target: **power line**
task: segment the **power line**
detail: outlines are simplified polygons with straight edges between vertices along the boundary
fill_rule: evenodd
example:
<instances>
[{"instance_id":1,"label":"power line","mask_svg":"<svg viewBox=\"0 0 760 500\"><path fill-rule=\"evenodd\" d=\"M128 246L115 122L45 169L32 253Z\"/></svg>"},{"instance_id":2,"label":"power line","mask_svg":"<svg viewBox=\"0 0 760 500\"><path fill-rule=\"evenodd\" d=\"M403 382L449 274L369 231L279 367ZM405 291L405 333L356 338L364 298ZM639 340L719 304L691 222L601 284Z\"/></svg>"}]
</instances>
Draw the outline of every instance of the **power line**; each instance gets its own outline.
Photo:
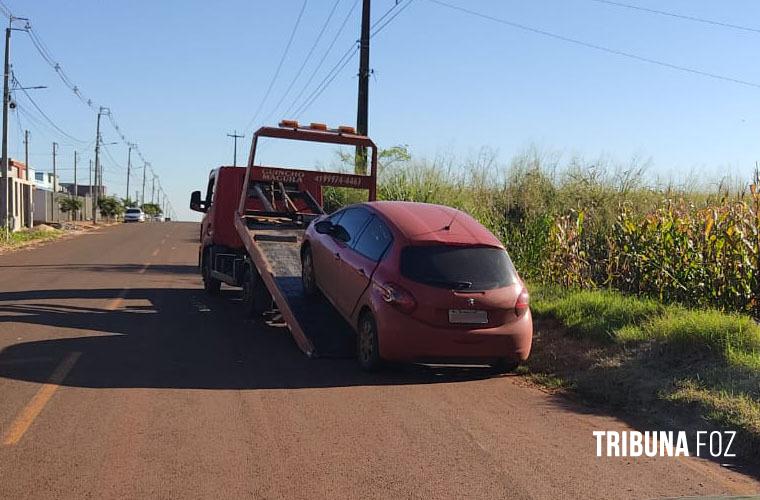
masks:
<instances>
[{"instance_id":1,"label":"power line","mask_svg":"<svg viewBox=\"0 0 760 500\"><path fill-rule=\"evenodd\" d=\"M339 37L342 33L347 23L351 17L360 0L355 0L342 22L339 28L319 62L312 72L309 78L293 101L285 112L285 115L289 115L301 98L317 74L334 47Z\"/></svg>"},{"instance_id":2,"label":"power line","mask_svg":"<svg viewBox=\"0 0 760 500\"><path fill-rule=\"evenodd\" d=\"M576 39L561 35L555 33L510 21L455 5L439 0L427 0L437 5L468 14L477 17L522 30L580 46L604 52L655 65L702 76L755 88L760 88L760 84L758 83L726 76L654 59Z\"/></svg>"},{"instance_id":3,"label":"power line","mask_svg":"<svg viewBox=\"0 0 760 500\"><path fill-rule=\"evenodd\" d=\"M760 29L734 24L693 16L680 14L669 11L664 11L625 3L608 0L588 0L599 3L619 7L665 16L711 25L760 34Z\"/></svg>"},{"instance_id":4,"label":"power line","mask_svg":"<svg viewBox=\"0 0 760 500\"><path fill-rule=\"evenodd\" d=\"M331 70L317 87L309 96L304 103L296 109L295 118L299 118L306 110L308 110L336 78L350 61L352 57L359 49L357 44L351 47ZM390 18L372 32L369 38L372 38L381 32L386 27L411 4L415 0L407 0L405 4ZM378 20L371 26L375 27L397 7L405 0L399 0Z\"/></svg>"},{"instance_id":5,"label":"power line","mask_svg":"<svg viewBox=\"0 0 760 500\"><path fill-rule=\"evenodd\" d=\"M257 119L270 95L276 81L279 76L280 72L289 52L301 21L308 2L308 0L304 0L292 30L285 48L275 71L264 95L254 115L245 128L247 132Z\"/></svg>"},{"instance_id":6,"label":"power line","mask_svg":"<svg viewBox=\"0 0 760 500\"><path fill-rule=\"evenodd\" d=\"M14 74L12 76L13 82L18 85L18 90L21 90L26 97L29 101L42 116L60 133L64 136L75 142L82 144L86 144L88 142L75 137L68 133L56 124L41 108L34 100L28 92Z\"/></svg>"},{"instance_id":7,"label":"power line","mask_svg":"<svg viewBox=\"0 0 760 500\"><path fill-rule=\"evenodd\" d=\"M342 0L336 0L325 21L321 29L293 79L280 99L272 110L264 120L264 123L268 123L274 113L279 109L283 102L290 93L296 82L301 75L307 64L311 58L315 50L322 38L339 5Z\"/></svg>"}]
</instances>

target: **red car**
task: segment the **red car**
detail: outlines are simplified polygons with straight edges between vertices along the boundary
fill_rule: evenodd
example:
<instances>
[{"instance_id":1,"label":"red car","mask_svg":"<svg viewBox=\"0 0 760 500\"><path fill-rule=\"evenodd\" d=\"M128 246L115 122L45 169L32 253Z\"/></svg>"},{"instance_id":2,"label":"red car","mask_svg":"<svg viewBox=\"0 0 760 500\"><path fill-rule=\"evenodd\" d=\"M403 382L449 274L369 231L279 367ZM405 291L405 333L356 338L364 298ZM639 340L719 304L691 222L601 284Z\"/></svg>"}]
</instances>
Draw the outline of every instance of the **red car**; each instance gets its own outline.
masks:
<instances>
[{"instance_id":1,"label":"red car","mask_svg":"<svg viewBox=\"0 0 760 500\"><path fill-rule=\"evenodd\" d=\"M377 369L383 360L390 361L462 363L489 363L505 371L512 370L529 356L533 333L528 291L518 275L504 247L496 237L469 215L449 207L421 203L386 201L352 205L317 220L308 227L301 251L303 288L306 295L315 295L320 291L357 332L357 354L361 367L366 370Z\"/></svg>"}]
</instances>

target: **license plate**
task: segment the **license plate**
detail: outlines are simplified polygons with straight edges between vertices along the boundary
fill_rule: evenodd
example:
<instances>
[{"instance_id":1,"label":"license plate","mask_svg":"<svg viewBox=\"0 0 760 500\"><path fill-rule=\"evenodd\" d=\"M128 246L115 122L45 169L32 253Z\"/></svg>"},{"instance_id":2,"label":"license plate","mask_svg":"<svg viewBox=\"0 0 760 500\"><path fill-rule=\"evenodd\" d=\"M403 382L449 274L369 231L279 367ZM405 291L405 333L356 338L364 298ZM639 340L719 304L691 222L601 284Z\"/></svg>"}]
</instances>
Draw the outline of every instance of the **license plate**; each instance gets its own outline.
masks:
<instances>
[{"instance_id":1,"label":"license plate","mask_svg":"<svg viewBox=\"0 0 760 500\"><path fill-rule=\"evenodd\" d=\"M475 324L484 324L488 323L487 311L479 310L457 310L451 309L448 314L450 323Z\"/></svg>"}]
</instances>

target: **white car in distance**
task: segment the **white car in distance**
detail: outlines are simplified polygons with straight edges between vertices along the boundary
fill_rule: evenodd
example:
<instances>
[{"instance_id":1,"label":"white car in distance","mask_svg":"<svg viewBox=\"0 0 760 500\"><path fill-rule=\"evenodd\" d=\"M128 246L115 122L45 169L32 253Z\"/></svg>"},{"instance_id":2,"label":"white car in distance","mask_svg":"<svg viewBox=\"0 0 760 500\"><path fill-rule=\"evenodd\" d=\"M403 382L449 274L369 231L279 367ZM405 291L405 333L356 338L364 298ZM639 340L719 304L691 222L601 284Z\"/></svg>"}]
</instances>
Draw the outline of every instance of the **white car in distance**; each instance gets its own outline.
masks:
<instances>
[{"instance_id":1,"label":"white car in distance","mask_svg":"<svg viewBox=\"0 0 760 500\"><path fill-rule=\"evenodd\" d=\"M127 208L124 214L124 219L123 217L124 222L145 222L146 218L145 213L139 208Z\"/></svg>"}]
</instances>

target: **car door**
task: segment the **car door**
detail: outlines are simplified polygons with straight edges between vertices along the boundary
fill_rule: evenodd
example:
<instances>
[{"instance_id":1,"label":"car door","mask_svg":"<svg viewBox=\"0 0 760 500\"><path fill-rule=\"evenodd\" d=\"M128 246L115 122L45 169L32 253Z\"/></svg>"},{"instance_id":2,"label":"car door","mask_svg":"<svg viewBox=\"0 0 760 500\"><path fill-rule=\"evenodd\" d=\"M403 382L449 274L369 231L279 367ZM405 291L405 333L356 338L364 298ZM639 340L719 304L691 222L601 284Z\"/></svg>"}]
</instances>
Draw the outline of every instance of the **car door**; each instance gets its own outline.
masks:
<instances>
[{"instance_id":1,"label":"car door","mask_svg":"<svg viewBox=\"0 0 760 500\"><path fill-rule=\"evenodd\" d=\"M337 225L343 228L347 237L347 241L342 241L329 235L325 244L326 254L323 269L328 270L323 275L323 283L320 287L334 305L342 311L339 305L348 301L346 286L350 277L349 270L343 264L343 259L351 252L351 248L371 217L370 211L362 206L346 208ZM317 273L322 271L318 268Z\"/></svg>"},{"instance_id":2,"label":"car door","mask_svg":"<svg viewBox=\"0 0 760 500\"><path fill-rule=\"evenodd\" d=\"M336 306L345 317L352 317L357 304L370 283L378 263L392 243L392 233L378 216L372 216L361 232L351 245L341 249L341 258L340 262L341 270L341 289Z\"/></svg>"},{"instance_id":3,"label":"car door","mask_svg":"<svg viewBox=\"0 0 760 500\"><path fill-rule=\"evenodd\" d=\"M311 248L316 281L319 288L329 297L331 297L330 287L334 280L336 263L335 256L339 249L338 242L336 239L327 234L317 234L317 237L311 241ZM346 210L341 210L332 214L325 219L333 224L338 224Z\"/></svg>"}]
</instances>

